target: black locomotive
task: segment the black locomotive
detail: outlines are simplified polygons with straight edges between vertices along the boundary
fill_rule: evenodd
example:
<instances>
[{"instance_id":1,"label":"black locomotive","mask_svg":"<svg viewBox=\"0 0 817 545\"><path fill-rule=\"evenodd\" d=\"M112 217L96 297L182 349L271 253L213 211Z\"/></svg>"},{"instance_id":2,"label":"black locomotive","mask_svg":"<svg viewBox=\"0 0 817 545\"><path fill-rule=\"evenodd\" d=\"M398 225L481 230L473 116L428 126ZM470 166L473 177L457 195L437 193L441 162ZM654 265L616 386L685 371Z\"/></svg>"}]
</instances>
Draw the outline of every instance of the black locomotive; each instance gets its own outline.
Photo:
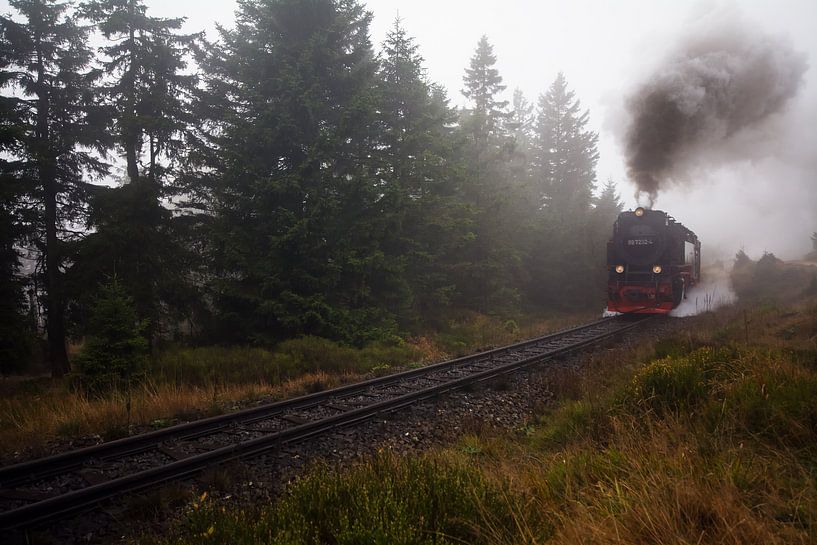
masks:
<instances>
[{"instance_id":1,"label":"black locomotive","mask_svg":"<svg viewBox=\"0 0 817 545\"><path fill-rule=\"evenodd\" d=\"M612 239L608 242L607 263L609 272L608 291L608 310L612 312L666 314L680 304L685 295L686 290L700 281L700 242L695 234L665 212L638 207L634 211L622 212L614 224Z\"/></svg>"}]
</instances>

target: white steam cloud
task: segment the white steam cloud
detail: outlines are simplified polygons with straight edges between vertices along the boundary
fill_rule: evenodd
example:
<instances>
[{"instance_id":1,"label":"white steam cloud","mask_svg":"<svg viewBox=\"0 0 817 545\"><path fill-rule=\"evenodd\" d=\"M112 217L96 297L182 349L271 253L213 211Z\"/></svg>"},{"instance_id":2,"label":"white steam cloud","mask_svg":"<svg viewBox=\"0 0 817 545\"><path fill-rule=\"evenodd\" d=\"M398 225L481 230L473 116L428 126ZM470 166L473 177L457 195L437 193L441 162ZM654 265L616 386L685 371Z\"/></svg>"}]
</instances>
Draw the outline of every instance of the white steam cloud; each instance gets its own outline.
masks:
<instances>
[{"instance_id":1,"label":"white steam cloud","mask_svg":"<svg viewBox=\"0 0 817 545\"><path fill-rule=\"evenodd\" d=\"M682 317L695 315L716 310L722 306L734 303L738 299L732 288L729 273L721 263L720 265L708 267L702 272L702 282L692 288L685 294L685 298L680 305L671 311L670 316L677 317Z\"/></svg>"}]
</instances>

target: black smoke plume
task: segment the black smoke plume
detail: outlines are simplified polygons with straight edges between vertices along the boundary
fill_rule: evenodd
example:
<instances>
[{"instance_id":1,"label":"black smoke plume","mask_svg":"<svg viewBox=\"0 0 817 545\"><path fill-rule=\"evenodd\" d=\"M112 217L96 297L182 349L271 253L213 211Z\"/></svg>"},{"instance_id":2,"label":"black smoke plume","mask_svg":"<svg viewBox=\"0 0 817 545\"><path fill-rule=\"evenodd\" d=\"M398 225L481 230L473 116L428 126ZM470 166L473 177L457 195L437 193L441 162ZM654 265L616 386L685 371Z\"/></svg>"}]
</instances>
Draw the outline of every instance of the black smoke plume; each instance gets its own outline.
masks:
<instances>
[{"instance_id":1,"label":"black smoke plume","mask_svg":"<svg viewBox=\"0 0 817 545\"><path fill-rule=\"evenodd\" d=\"M637 185L639 197L647 196L651 205L660 190L670 183L686 183L692 168L722 162L727 155L735 159L735 146L729 146L738 135L761 128L765 121L783 109L789 99L797 93L807 67L805 56L794 51L785 40L766 35L742 23L733 21L726 23L709 24L684 37L663 63L629 97L625 107L631 122L624 137L629 176ZM749 159L758 151L747 145L737 154Z\"/></svg>"}]
</instances>

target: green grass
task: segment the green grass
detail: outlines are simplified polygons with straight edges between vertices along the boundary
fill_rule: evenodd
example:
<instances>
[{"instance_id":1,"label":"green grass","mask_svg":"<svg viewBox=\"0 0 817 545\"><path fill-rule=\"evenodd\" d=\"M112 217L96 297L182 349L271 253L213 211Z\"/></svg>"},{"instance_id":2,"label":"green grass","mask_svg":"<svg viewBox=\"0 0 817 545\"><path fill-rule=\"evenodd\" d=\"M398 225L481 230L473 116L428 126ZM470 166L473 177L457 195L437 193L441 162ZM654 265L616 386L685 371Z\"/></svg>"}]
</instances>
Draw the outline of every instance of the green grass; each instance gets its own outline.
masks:
<instances>
[{"instance_id":1,"label":"green grass","mask_svg":"<svg viewBox=\"0 0 817 545\"><path fill-rule=\"evenodd\" d=\"M420 357L419 352L406 343L390 344L377 343L361 348L348 347L326 339L308 336L283 342L273 350L249 346L221 347L172 348L159 354L152 363L148 373L152 380L165 383L191 385L209 385L215 383L237 384L242 383L265 383L276 384L305 374L323 372L332 374L359 373L388 369L393 366L407 365Z\"/></svg>"},{"instance_id":2,"label":"green grass","mask_svg":"<svg viewBox=\"0 0 817 545\"><path fill-rule=\"evenodd\" d=\"M630 411L651 411L661 414L671 413L676 414L695 410L697 404L707 397L725 367L729 366L737 356L736 352L729 348L702 347L684 356L670 356L652 362L636 373L630 384L618 393L619 401Z\"/></svg>"},{"instance_id":3,"label":"green grass","mask_svg":"<svg viewBox=\"0 0 817 545\"><path fill-rule=\"evenodd\" d=\"M643 353L612 352L602 356L562 389L573 394L516 432L472 431L450 447L415 456L383 454L341 471L319 466L289 486L281 501L242 510L214 502L196 502L168 537L145 539L145 543L181 544L206 542L246 544L471 543L478 544L609 543L624 544L683 543L817 543L817 366L814 359L817 314L813 306L796 309L764 309L749 314L754 334L745 344L742 313L731 311L691 320L689 330L653 346L645 363ZM781 337L780 330L794 331Z\"/></svg>"},{"instance_id":4,"label":"green grass","mask_svg":"<svg viewBox=\"0 0 817 545\"><path fill-rule=\"evenodd\" d=\"M215 503L201 498L192 504L183 528L163 543L191 543L204 538L209 543L244 545L263 543L300 545L325 543L342 544L402 545L449 544L484 540L484 532L470 522L489 515L495 532L511 535L514 531L514 505L507 502L508 494L467 465L443 462L433 457L401 458L382 453L369 463L344 472L334 471L324 466L315 467L305 478L296 481L274 507L250 510L223 510Z\"/></svg>"}]
</instances>

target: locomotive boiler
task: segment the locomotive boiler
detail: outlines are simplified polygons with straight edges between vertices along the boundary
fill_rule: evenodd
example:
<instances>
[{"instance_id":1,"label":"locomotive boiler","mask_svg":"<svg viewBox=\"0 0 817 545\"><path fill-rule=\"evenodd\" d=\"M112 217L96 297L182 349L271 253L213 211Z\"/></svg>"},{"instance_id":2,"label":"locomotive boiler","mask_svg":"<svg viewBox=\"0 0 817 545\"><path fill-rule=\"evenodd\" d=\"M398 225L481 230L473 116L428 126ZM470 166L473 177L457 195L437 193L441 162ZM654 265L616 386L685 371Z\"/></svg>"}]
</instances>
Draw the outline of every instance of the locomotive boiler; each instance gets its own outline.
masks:
<instances>
[{"instance_id":1,"label":"locomotive boiler","mask_svg":"<svg viewBox=\"0 0 817 545\"><path fill-rule=\"evenodd\" d=\"M608 291L608 311L626 313L665 314L680 304L689 288L700 281L700 242L694 233L665 212L638 207L633 211L622 212L614 224L612 239L608 242L607 263L609 272Z\"/></svg>"}]
</instances>

